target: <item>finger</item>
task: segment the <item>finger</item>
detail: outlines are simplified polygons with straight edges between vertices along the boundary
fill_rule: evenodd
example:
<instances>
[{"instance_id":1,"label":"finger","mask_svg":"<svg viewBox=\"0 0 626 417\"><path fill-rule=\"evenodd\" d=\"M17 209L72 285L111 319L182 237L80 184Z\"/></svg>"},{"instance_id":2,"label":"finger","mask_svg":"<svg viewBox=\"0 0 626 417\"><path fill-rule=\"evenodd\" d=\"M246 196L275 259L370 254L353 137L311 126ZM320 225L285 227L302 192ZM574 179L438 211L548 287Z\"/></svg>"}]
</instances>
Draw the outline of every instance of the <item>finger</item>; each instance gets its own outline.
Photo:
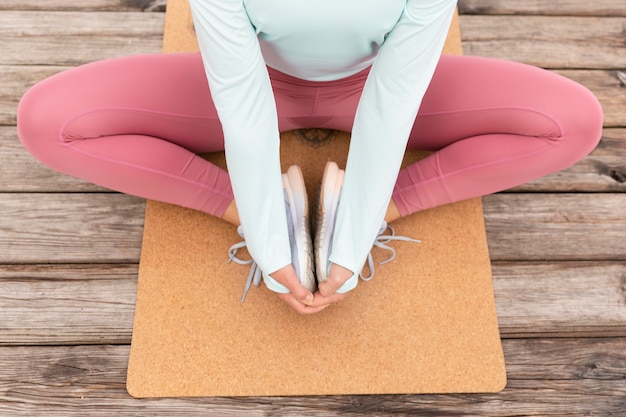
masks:
<instances>
[{"instance_id":1,"label":"finger","mask_svg":"<svg viewBox=\"0 0 626 417\"><path fill-rule=\"evenodd\" d=\"M326 281L322 282L318 284L318 290L320 294L324 297L330 297L334 295L337 295L336 291L340 288L343 282L337 279L331 279L330 278Z\"/></svg>"},{"instance_id":2,"label":"finger","mask_svg":"<svg viewBox=\"0 0 626 417\"><path fill-rule=\"evenodd\" d=\"M313 293L301 285L292 265L288 265L280 269L269 275L281 284L286 287L296 300L304 304L310 304L314 299Z\"/></svg>"},{"instance_id":3,"label":"finger","mask_svg":"<svg viewBox=\"0 0 626 417\"><path fill-rule=\"evenodd\" d=\"M289 305L297 312L300 314L313 314L321 311L329 305L312 306L304 305L291 294L287 293L288 294L278 294L278 297Z\"/></svg>"},{"instance_id":4,"label":"finger","mask_svg":"<svg viewBox=\"0 0 626 417\"><path fill-rule=\"evenodd\" d=\"M336 293L338 289L342 287L345 282L353 276L353 272L346 268L337 264L332 263L329 269L328 277L327 281L322 282L318 284L319 291L323 296L328 297Z\"/></svg>"},{"instance_id":5,"label":"finger","mask_svg":"<svg viewBox=\"0 0 626 417\"><path fill-rule=\"evenodd\" d=\"M319 291L314 294L314 301L308 306L314 307L323 306L327 306L331 304L339 302L343 300L347 297L347 294L341 294L337 293L329 296L323 296Z\"/></svg>"}]
</instances>

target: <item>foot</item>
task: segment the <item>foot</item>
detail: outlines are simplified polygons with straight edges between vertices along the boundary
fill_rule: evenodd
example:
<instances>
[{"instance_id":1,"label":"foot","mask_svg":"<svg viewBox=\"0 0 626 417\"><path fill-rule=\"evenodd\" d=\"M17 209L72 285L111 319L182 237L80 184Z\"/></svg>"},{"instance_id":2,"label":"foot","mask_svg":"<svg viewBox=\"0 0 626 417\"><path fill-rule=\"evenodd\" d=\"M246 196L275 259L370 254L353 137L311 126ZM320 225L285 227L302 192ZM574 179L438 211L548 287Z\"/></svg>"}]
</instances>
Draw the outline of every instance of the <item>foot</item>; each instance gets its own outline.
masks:
<instances>
[{"instance_id":1,"label":"foot","mask_svg":"<svg viewBox=\"0 0 626 417\"><path fill-rule=\"evenodd\" d=\"M343 182L344 171L339 169L338 165L334 162L327 162L320 187L316 207L316 227L314 243L315 251L316 276L319 284L328 280L329 264L329 257L332 243L332 239L338 205Z\"/></svg>"}]
</instances>

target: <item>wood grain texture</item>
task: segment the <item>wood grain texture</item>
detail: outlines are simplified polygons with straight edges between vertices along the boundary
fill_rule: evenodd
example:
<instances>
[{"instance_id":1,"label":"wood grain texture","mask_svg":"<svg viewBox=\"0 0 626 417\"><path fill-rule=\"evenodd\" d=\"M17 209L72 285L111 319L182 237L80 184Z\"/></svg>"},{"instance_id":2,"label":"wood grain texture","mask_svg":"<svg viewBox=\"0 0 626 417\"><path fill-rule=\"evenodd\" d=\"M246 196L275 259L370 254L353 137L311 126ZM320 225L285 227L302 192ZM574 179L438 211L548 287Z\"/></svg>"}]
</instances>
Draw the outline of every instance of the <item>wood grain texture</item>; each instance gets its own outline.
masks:
<instances>
[{"instance_id":1,"label":"wood grain texture","mask_svg":"<svg viewBox=\"0 0 626 417\"><path fill-rule=\"evenodd\" d=\"M605 110L606 127L626 126L626 113L620 110L626 106L626 94L616 74L617 69L626 68L626 58L623 52L623 36L621 32L624 20L620 18L579 18L559 18L557 24L554 17L525 17L513 16L507 17L461 16L463 43L466 53L514 60L552 68L599 68L595 70L579 70L559 71L564 75L590 88L599 98ZM99 59L136 53L160 52L163 17L158 13L94 13L94 24L87 29L81 24L82 14L78 12L57 12L41 17L39 12L2 12L0 18L0 56L0 74L6 85L0 101L0 124L15 123L14 112L17 101L27 87L66 66L73 66ZM589 54L602 55L600 59ZM33 52L24 55L25 50Z\"/></svg>"},{"instance_id":2,"label":"wood grain texture","mask_svg":"<svg viewBox=\"0 0 626 417\"><path fill-rule=\"evenodd\" d=\"M57 65L72 66L94 61L118 56L143 53L159 53L161 49L164 18L163 13L109 12L90 12L87 25L85 13L76 12L3 11L0 15L0 65Z\"/></svg>"},{"instance_id":3,"label":"wood grain texture","mask_svg":"<svg viewBox=\"0 0 626 417\"><path fill-rule=\"evenodd\" d=\"M0 267L0 345L129 344L131 336L137 284L138 264L103 264L5 265ZM494 262L493 267L494 288L500 331L503 338L555 336L559 337L626 336L626 262Z\"/></svg>"},{"instance_id":4,"label":"wood grain texture","mask_svg":"<svg viewBox=\"0 0 626 417\"><path fill-rule=\"evenodd\" d=\"M3 0L0 4L0 10L15 10L66 11L81 11L85 12L100 11L135 11L164 12L167 0L85 0L78 2L74 0Z\"/></svg>"},{"instance_id":5,"label":"wood grain texture","mask_svg":"<svg viewBox=\"0 0 626 417\"><path fill-rule=\"evenodd\" d=\"M129 344L131 336L137 284L137 265L86 264L44 265L5 265L0 266L0 323L3 323L0 332L0 345L95 344Z\"/></svg>"},{"instance_id":6,"label":"wood grain texture","mask_svg":"<svg viewBox=\"0 0 626 417\"><path fill-rule=\"evenodd\" d=\"M493 260L535 260L539 261L552 260L593 260L602 261L611 260L620 261L626 259L626 218L623 211L626 206L626 194L498 194L484 197L484 208L490 251Z\"/></svg>"},{"instance_id":7,"label":"wood grain texture","mask_svg":"<svg viewBox=\"0 0 626 417\"><path fill-rule=\"evenodd\" d=\"M517 0L459 0L458 4L459 12L463 14L500 15L504 14L529 15L570 16L601 16L605 17L626 16L626 3L614 0L597 0L592 2L577 0L525 0L521 1Z\"/></svg>"},{"instance_id":8,"label":"wood grain texture","mask_svg":"<svg viewBox=\"0 0 626 417\"><path fill-rule=\"evenodd\" d=\"M494 288L501 334L505 337L533 337L549 335L563 337L587 335L592 336L626 335L626 262L497 262L493 264Z\"/></svg>"},{"instance_id":9,"label":"wood grain texture","mask_svg":"<svg viewBox=\"0 0 626 417\"><path fill-rule=\"evenodd\" d=\"M138 262L143 225L144 201L130 196L104 193L105 194L0 194L0 263L77 263L81 262L115 263Z\"/></svg>"},{"instance_id":10,"label":"wood grain texture","mask_svg":"<svg viewBox=\"0 0 626 417\"><path fill-rule=\"evenodd\" d=\"M127 195L102 193L84 194L0 194L0 209L3 215L0 219L0 263L69 263L82 262L119 263L138 262L144 213L144 201ZM626 194L540 194L512 193L484 197L484 209L491 257L493 261L516 260L626 260L626 218L623 211L626 206Z\"/></svg>"},{"instance_id":11,"label":"wood grain texture","mask_svg":"<svg viewBox=\"0 0 626 417\"><path fill-rule=\"evenodd\" d=\"M280 416L317 416L321 417L374 415L380 417L419 415L438 416L510 416L514 415L535 416L557 415L562 416L596 415L621 416L626 405L626 338L602 339L551 339L505 340L503 345L509 368L509 384L502 393L483 395L400 395L364 396L211 398L140 400L130 398L124 388L128 346L26 347L0 347L0 369L5 370L0 377L0 414L15 416L128 416L146 415L157 416Z\"/></svg>"},{"instance_id":12,"label":"wood grain texture","mask_svg":"<svg viewBox=\"0 0 626 417\"><path fill-rule=\"evenodd\" d=\"M560 69L620 69L626 67L626 55L624 51L623 28L626 23L626 17L510 16L465 15L460 18L464 53L468 55L487 56L521 62L545 68Z\"/></svg>"},{"instance_id":13,"label":"wood grain texture","mask_svg":"<svg viewBox=\"0 0 626 417\"><path fill-rule=\"evenodd\" d=\"M624 339L590 339L586 336L625 336L624 260L559 261L551 258L590 250L594 259L611 241L615 247L603 255L614 257L622 240L601 236L623 209L626 96L615 71L624 68L622 18L626 16L626 2L611 0L460 0L465 52L517 59L550 68L580 82L598 95L605 112L605 138L590 157L564 172L516 188L521 200L485 199L494 253L509 259L518 251L531 254L532 259L493 262L494 282L500 326L504 339L509 385L501 395L331 397L317 398L174 399L138 401L129 397L124 388L134 301L138 250L143 202L111 194L84 194L103 190L52 172L38 164L18 145L15 134L15 106L27 87L61 69L92 60L131 53L160 51L163 13L142 13L163 10L163 0L2 0L0 8L0 222L0 338L0 361L0 415L23 416L135 416L139 415L188 416L406 416L410 415L535 416L623 415L626 408ZM561 216L546 242L545 230L533 238L527 229L542 230L546 217L578 212L569 229ZM618 201L603 198L605 194L582 194L561 205L560 193L614 192ZM124 216L94 206L95 201L111 206L120 205ZM84 346L19 346L52 344ZM550 259L537 260L543 250ZM580 213L585 213L582 237ZM606 211L613 212L603 224Z\"/></svg>"}]
</instances>

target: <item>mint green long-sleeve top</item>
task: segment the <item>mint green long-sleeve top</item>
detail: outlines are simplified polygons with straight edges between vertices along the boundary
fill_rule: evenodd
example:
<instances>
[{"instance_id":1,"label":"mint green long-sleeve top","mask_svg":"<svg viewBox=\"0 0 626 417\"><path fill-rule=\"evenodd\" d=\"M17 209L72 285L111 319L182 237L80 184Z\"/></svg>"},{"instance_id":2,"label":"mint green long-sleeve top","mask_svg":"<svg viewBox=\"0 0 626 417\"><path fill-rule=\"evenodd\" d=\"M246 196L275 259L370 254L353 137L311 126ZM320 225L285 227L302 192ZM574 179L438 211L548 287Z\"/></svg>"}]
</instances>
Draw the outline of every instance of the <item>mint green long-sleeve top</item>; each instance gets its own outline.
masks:
<instances>
[{"instance_id":1,"label":"mint green long-sleeve top","mask_svg":"<svg viewBox=\"0 0 626 417\"><path fill-rule=\"evenodd\" d=\"M418 109L438 61L456 5L455 0L190 0L195 27L211 93L224 133L226 161L249 252L263 271L269 274L291 263L279 158L279 134L275 102L266 66L302 79L323 81L339 79L371 67L355 116L340 205L338 210L330 260L355 272L355 278L362 268L383 220ZM357 280L351 279L353 288Z\"/></svg>"}]
</instances>

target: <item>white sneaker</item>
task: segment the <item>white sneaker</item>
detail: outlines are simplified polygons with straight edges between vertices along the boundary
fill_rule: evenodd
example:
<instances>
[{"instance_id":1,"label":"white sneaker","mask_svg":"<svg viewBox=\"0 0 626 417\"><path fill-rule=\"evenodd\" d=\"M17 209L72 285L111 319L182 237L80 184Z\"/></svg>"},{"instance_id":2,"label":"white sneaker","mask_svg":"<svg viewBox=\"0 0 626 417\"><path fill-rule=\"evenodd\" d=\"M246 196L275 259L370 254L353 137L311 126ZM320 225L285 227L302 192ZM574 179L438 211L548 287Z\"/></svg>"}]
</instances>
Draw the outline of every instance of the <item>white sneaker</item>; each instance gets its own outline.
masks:
<instances>
[{"instance_id":1,"label":"white sneaker","mask_svg":"<svg viewBox=\"0 0 626 417\"><path fill-rule=\"evenodd\" d=\"M285 192L289 238L291 246L292 262L297 276L303 286L313 292L317 289L314 269L312 243L310 225L308 199L303 176L301 170L298 166L292 165L283 176L283 185Z\"/></svg>"},{"instance_id":2,"label":"white sneaker","mask_svg":"<svg viewBox=\"0 0 626 417\"><path fill-rule=\"evenodd\" d=\"M300 168L292 165L282 176L289 237L293 265L301 284L312 292L316 290L316 282L313 267L312 245L310 231L310 225L308 215L308 201L303 177ZM238 232L244 241L231 246L229 250L229 261L251 266L245 286L242 301L243 302L248 291L252 284L259 286L262 277L265 284L270 290L280 293L289 293L288 289L268 275L261 271L253 259L242 260L236 256L237 251L246 246L244 237L243 228L239 225Z\"/></svg>"},{"instance_id":3,"label":"white sneaker","mask_svg":"<svg viewBox=\"0 0 626 417\"><path fill-rule=\"evenodd\" d=\"M329 161L326 165L319 191L317 203L315 241L314 240L315 250L316 273L318 282L324 282L328 280L328 271L330 264L329 259L329 255L332 248L332 240L336 218L337 210L343 184L344 170L341 170L335 162ZM341 293L349 291L355 287L358 276L354 275L337 291Z\"/></svg>"},{"instance_id":4,"label":"white sneaker","mask_svg":"<svg viewBox=\"0 0 626 417\"><path fill-rule=\"evenodd\" d=\"M343 183L344 171L338 168L337 164L333 162L328 162L325 169L318 197L316 219L315 251L316 271L318 282L328 281L329 257L332 247L332 239L340 196ZM422 241L403 236L396 236L393 228L384 221L372 246L391 251L391 257L379 263L382 264L392 261L395 257L395 250L386 244L393 240L398 240L418 243ZM370 273L367 277L362 270L346 281L336 292L344 293L354 289L357 285L359 277L366 282L374 277L374 264L371 251L366 258ZM389 229L392 234L383 234Z\"/></svg>"}]
</instances>

